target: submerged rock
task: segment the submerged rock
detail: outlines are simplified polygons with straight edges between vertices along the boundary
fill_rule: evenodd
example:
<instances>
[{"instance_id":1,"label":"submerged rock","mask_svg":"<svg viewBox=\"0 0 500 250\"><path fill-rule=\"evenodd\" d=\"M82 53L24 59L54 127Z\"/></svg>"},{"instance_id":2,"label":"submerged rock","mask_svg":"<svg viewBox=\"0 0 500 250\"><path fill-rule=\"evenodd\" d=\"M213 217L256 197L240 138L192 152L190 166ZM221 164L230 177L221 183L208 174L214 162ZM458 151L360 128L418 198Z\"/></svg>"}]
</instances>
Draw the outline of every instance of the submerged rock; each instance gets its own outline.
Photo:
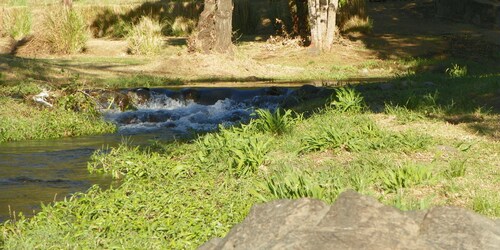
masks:
<instances>
[{"instance_id":1,"label":"submerged rock","mask_svg":"<svg viewBox=\"0 0 500 250\"><path fill-rule=\"evenodd\" d=\"M334 204L330 206L321 201L307 198L296 200L279 200L254 206L245 220L231 230L225 238L216 238L202 245L199 249L497 249L500 245L500 221L494 221L464 209L449 207L438 207L423 211L416 211L404 212L392 207L383 205L373 198L361 195L353 191L347 191L340 195Z\"/></svg>"}]
</instances>

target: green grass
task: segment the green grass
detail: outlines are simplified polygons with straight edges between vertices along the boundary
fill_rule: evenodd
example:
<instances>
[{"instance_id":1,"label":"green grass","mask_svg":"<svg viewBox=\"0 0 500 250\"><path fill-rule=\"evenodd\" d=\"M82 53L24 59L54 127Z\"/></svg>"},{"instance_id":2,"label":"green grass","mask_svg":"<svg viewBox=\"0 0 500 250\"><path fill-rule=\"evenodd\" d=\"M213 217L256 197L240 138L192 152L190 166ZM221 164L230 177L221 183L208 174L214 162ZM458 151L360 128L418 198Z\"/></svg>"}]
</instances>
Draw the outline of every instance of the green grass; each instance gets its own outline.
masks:
<instances>
[{"instance_id":1,"label":"green grass","mask_svg":"<svg viewBox=\"0 0 500 250\"><path fill-rule=\"evenodd\" d=\"M221 128L219 132L206 134L192 141L154 144L150 147L132 147L126 143L109 151L96 153L89 164L89 170L111 175L121 181L120 186L102 190L96 187L51 206L46 206L33 220L17 216L15 223L7 222L1 228L1 240L6 248L121 248L195 248L212 237L223 237L235 223L241 222L255 202L286 198L312 197L332 203L343 190L353 189L404 210L429 208L438 205L451 205L464 207L493 218L500 217L498 165L499 161L495 153L500 152L500 143L487 137L471 134L464 126L452 125L434 117L427 117L426 108L407 109L420 115L417 120L405 119L407 123L392 119L393 114L373 113L365 109L352 109L344 112L330 105L330 100L339 100L338 95L324 101L324 107L305 118L293 120L286 133L277 133L272 129L260 127L270 119L282 119L289 111L264 115L248 124L230 128ZM399 116L414 116L404 111ZM357 94L369 99L365 92ZM358 105L373 105L368 101ZM441 101L437 100L433 104L439 106Z\"/></svg>"},{"instance_id":2,"label":"green grass","mask_svg":"<svg viewBox=\"0 0 500 250\"><path fill-rule=\"evenodd\" d=\"M43 139L112 133L116 131L116 126L103 120L95 107L93 100L89 100L86 96L77 91L77 83L73 83L73 91L66 89L65 95L53 100L54 107L46 107L35 103L32 99L33 96L41 92L41 87L35 82L27 81L14 85L0 87L0 143L3 142L36 139Z\"/></svg>"},{"instance_id":3,"label":"green grass","mask_svg":"<svg viewBox=\"0 0 500 250\"><path fill-rule=\"evenodd\" d=\"M2 32L0 35L4 34L18 41L24 38L30 34L32 30L32 16L31 9L26 7L24 8L13 8L7 11L5 10L3 11L2 24L1 29L2 27Z\"/></svg>"},{"instance_id":4,"label":"green grass","mask_svg":"<svg viewBox=\"0 0 500 250\"><path fill-rule=\"evenodd\" d=\"M65 110L61 108L57 108L51 109L42 107L38 108L32 105L13 99L1 97L0 100L0 142L14 141L36 139L44 139L99 134L113 133L116 129L115 125L105 122L100 118L92 114L75 112L71 110Z\"/></svg>"}]
</instances>

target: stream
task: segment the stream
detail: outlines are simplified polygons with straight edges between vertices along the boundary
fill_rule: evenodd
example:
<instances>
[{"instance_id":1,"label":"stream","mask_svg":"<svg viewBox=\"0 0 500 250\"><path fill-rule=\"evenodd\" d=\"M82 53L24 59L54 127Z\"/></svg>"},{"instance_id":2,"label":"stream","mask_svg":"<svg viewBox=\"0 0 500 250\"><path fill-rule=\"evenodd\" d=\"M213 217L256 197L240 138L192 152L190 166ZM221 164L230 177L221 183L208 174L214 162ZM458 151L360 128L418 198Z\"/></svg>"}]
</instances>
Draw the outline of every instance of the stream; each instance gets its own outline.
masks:
<instances>
[{"instance_id":1,"label":"stream","mask_svg":"<svg viewBox=\"0 0 500 250\"><path fill-rule=\"evenodd\" d=\"M97 150L116 146L125 138L135 145L145 145L154 140L167 142L179 137L193 137L197 132L214 131L220 125L228 126L248 122L257 108L274 110L294 93L294 89L269 87L252 89L214 88L169 89L163 88L148 89L144 88L121 90L119 94L134 102L134 109L122 111L116 100L112 102L106 99L100 105L107 108L102 110L105 119L118 125L117 134L50 140L41 140L4 143L0 144L0 222L13 218L13 214L21 212L28 217L33 216L40 208L41 203L47 204L62 199L75 192L84 192L95 183L104 188L110 187L112 180L107 176L88 173L87 164L91 155Z\"/></svg>"}]
</instances>

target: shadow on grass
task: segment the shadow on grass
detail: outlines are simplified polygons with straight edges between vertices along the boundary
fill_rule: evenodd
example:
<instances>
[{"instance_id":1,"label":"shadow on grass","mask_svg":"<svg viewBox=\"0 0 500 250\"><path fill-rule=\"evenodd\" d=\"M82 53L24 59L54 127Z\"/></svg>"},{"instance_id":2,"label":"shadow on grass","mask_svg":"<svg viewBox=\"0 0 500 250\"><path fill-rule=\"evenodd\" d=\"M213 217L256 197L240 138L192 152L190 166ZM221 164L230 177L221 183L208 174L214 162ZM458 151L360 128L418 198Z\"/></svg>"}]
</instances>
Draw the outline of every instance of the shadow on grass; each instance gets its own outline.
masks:
<instances>
[{"instance_id":1,"label":"shadow on grass","mask_svg":"<svg viewBox=\"0 0 500 250\"><path fill-rule=\"evenodd\" d=\"M158 20L163 23L166 24L163 31L164 35L174 35L175 32L171 28L174 23L177 19L182 20L192 20L196 22L202 10L202 1L186 1L182 2L178 1L163 0L161 1L156 1L146 2L123 13L121 13L110 7L106 7L99 9L93 22L90 27L96 37L103 37L107 36L116 37L122 37L126 32L127 26L137 24L143 16L148 16L154 20Z\"/></svg>"},{"instance_id":2,"label":"shadow on grass","mask_svg":"<svg viewBox=\"0 0 500 250\"><path fill-rule=\"evenodd\" d=\"M492 75L477 75L461 77L452 77L434 74L415 74L393 79L393 81L375 84L361 84L354 86L363 96L370 109L375 112L384 112L395 116L399 119L409 122L417 120L424 117L441 120L454 125L463 124L472 132L488 136L496 140L500 140L500 74Z\"/></svg>"}]
</instances>

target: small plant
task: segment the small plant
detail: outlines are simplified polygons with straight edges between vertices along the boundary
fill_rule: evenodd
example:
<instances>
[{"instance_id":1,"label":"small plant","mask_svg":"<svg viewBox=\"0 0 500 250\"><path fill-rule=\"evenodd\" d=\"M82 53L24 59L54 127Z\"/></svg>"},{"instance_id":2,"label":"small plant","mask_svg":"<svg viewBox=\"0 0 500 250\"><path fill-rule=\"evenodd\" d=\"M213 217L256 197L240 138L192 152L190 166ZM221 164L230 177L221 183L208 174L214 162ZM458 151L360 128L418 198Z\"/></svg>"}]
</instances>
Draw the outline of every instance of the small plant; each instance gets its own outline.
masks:
<instances>
[{"instance_id":1,"label":"small plant","mask_svg":"<svg viewBox=\"0 0 500 250\"><path fill-rule=\"evenodd\" d=\"M307 136L303 140L303 146L301 152L320 151L331 149L337 149L355 152L358 152L367 149L373 148L373 144L372 141L377 138L381 138L383 134L373 121L363 116L343 116L336 120L331 122L332 124L326 127L322 127L320 133Z\"/></svg>"},{"instance_id":2,"label":"small plant","mask_svg":"<svg viewBox=\"0 0 500 250\"><path fill-rule=\"evenodd\" d=\"M449 167L449 168L445 170L444 174L447 178L451 178L462 177L465 175L467 169L466 160L454 160L450 162Z\"/></svg>"},{"instance_id":3,"label":"small plant","mask_svg":"<svg viewBox=\"0 0 500 250\"><path fill-rule=\"evenodd\" d=\"M452 64L452 66L451 68L447 68L445 72L449 77L454 78L464 77L467 76L467 66L460 66L457 64Z\"/></svg>"},{"instance_id":4,"label":"small plant","mask_svg":"<svg viewBox=\"0 0 500 250\"><path fill-rule=\"evenodd\" d=\"M405 165L405 166L392 169L380 173L380 178L382 182L382 188L387 191L392 192L405 188L410 187L416 185L422 184L433 179L434 177L430 167L414 164Z\"/></svg>"},{"instance_id":5,"label":"small plant","mask_svg":"<svg viewBox=\"0 0 500 250\"><path fill-rule=\"evenodd\" d=\"M479 195L473 198L472 203L472 208L474 211L484 215L497 217L500 216L500 207L499 196L497 193L496 197L489 197L485 195Z\"/></svg>"},{"instance_id":6,"label":"small plant","mask_svg":"<svg viewBox=\"0 0 500 250\"><path fill-rule=\"evenodd\" d=\"M82 16L72 8L64 7L59 7L48 13L45 15L43 32L41 33L42 39L52 53L69 54L79 52L83 50L87 41L89 38L89 30Z\"/></svg>"},{"instance_id":7,"label":"small plant","mask_svg":"<svg viewBox=\"0 0 500 250\"><path fill-rule=\"evenodd\" d=\"M351 32L356 31L364 33L371 33L373 29L373 20L368 17L364 18L360 18L359 16L355 16L346 21L342 28L342 32Z\"/></svg>"},{"instance_id":8,"label":"small plant","mask_svg":"<svg viewBox=\"0 0 500 250\"><path fill-rule=\"evenodd\" d=\"M401 106L388 104L385 104L384 112L387 114L396 116L397 119L400 123L405 124L409 122L411 122L421 120L425 118L425 116L417 112L410 110L405 106Z\"/></svg>"},{"instance_id":9,"label":"small plant","mask_svg":"<svg viewBox=\"0 0 500 250\"><path fill-rule=\"evenodd\" d=\"M32 23L32 14L30 10L26 7L22 7L20 8L14 8L9 11L4 11L2 23L2 29L5 34L13 39L18 40L22 39L31 33Z\"/></svg>"},{"instance_id":10,"label":"small plant","mask_svg":"<svg viewBox=\"0 0 500 250\"><path fill-rule=\"evenodd\" d=\"M306 197L316 198L319 199L323 198L323 194L324 190L319 184L312 180L310 175L306 172L290 171L282 171L267 179L266 182L268 191L272 194L273 197L280 199L294 199Z\"/></svg>"},{"instance_id":11,"label":"small plant","mask_svg":"<svg viewBox=\"0 0 500 250\"><path fill-rule=\"evenodd\" d=\"M144 16L140 19L139 23L131 27L126 36L128 43L129 49L131 54L150 55L158 54L161 50L164 43L162 34L162 30L163 26L160 22L156 21L149 17Z\"/></svg>"},{"instance_id":12,"label":"small plant","mask_svg":"<svg viewBox=\"0 0 500 250\"><path fill-rule=\"evenodd\" d=\"M270 149L269 145L270 141L261 137L254 135L244 128L222 128L220 132L215 134L208 134L198 139L196 142L198 149L198 153L195 158L198 166L203 167L214 167L218 168L220 172L225 172L232 176L238 177L242 177L256 172L259 166L263 164L267 153Z\"/></svg>"},{"instance_id":13,"label":"small plant","mask_svg":"<svg viewBox=\"0 0 500 250\"><path fill-rule=\"evenodd\" d=\"M260 131L267 132L278 135L280 135L288 132L297 121L301 119L300 117L294 119L292 110L281 111L283 110L279 109L273 112L266 110L258 109L260 110L256 110L256 114L259 115L257 119L253 121L253 125Z\"/></svg>"},{"instance_id":14,"label":"small plant","mask_svg":"<svg viewBox=\"0 0 500 250\"><path fill-rule=\"evenodd\" d=\"M361 112L364 108L364 104L363 97L357 92L353 88L347 87L341 87L336 90L335 98L331 98L330 107L331 107L340 112Z\"/></svg>"},{"instance_id":15,"label":"small plant","mask_svg":"<svg viewBox=\"0 0 500 250\"><path fill-rule=\"evenodd\" d=\"M401 189L396 195L392 201L392 205L397 208L404 211L428 209L430 206L432 202L433 196L422 199L417 200L415 199L409 199L404 196L404 193Z\"/></svg>"}]
</instances>

